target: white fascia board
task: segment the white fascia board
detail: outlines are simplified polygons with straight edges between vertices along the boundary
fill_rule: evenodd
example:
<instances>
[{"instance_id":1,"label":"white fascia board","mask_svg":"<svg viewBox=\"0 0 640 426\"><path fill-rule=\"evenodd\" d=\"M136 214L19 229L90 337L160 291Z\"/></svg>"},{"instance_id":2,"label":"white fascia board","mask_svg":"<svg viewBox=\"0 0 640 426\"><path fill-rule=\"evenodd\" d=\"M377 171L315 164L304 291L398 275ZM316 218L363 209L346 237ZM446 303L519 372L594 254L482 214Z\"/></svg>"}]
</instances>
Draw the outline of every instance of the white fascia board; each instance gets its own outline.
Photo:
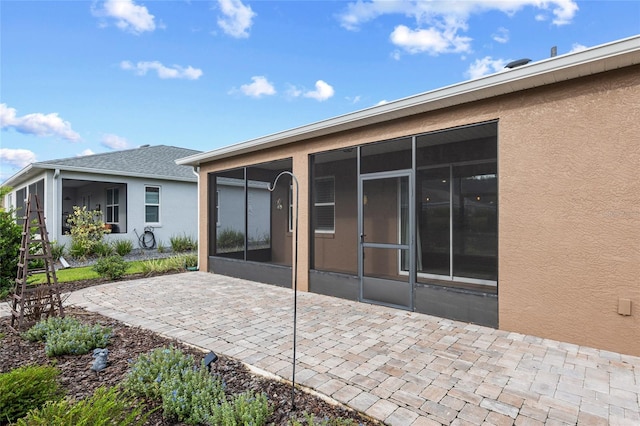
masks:
<instances>
[{"instance_id":1,"label":"white fascia board","mask_svg":"<svg viewBox=\"0 0 640 426\"><path fill-rule=\"evenodd\" d=\"M27 179L30 173L33 168L33 164L29 164L9 178L2 183L2 186L10 187L14 187L18 184L22 183L23 181Z\"/></svg>"},{"instance_id":2,"label":"white fascia board","mask_svg":"<svg viewBox=\"0 0 640 426\"><path fill-rule=\"evenodd\" d=\"M589 49L546 59L472 80L455 84L431 91L306 125L176 160L176 164L197 166L204 162L212 161L264 149L373 124L484 99L581 77L640 63L640 36L634 36Z\"/></svg>"}]
</instances>

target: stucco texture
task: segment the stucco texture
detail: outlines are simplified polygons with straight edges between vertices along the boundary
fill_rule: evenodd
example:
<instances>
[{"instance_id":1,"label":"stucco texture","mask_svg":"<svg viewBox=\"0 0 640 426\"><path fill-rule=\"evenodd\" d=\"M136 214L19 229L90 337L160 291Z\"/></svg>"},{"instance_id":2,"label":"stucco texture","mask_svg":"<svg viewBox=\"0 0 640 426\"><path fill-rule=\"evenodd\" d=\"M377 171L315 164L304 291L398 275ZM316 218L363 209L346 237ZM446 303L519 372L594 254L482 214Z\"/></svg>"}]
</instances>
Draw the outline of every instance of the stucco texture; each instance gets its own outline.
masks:
<instances>
[{"instance_id":1,"label":"stucco texture","mask_svg":"<svg viewBox=\"0 0 640 426\"><path fill-rule=\"evenodd\" d=\"M499 254L499 307L500 328L636 355L640 353L640 73L634 69L603 74L596 78L534 91L503 105L510 110L501 115L499 130ZM618 298L632 299L632 316L623 316L618 313Z\"/></svg>"}]
</instances>

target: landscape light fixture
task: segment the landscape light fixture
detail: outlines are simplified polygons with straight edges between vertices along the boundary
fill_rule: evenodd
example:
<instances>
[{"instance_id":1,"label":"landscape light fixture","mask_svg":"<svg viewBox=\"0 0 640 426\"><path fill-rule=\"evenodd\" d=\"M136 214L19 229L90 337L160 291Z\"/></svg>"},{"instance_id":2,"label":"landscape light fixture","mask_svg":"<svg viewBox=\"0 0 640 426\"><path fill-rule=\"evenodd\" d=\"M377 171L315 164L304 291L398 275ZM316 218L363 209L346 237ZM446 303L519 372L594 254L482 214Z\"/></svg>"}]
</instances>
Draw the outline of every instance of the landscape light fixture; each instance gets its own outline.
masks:
<instances>
[{"instance_id":1,"label":"landscape light fixture","mask_svg":"<svg viewBox=\"0 0 640 426\"><path fill-rule=\"evenodd\" d=\"M213 352L211 350L205 357L203 361L208 370L211 371L211 367L213 363L214 363L218 360L218 356Z\"/></svg>"},{"instance_id":2,"label":"landscape light fixture","mask_svg":"<svg viewBox=\"0 0 640 426\"><path fill-rule=\"evenodd\" d=\"M295 221L294 232L295 236L294 251L293 273L294 295L293 326L293 344L292 367L292 382L291 397L292 411L296 411L295 402L295 379L296 357L296 338L297 304L297 271L298 249L298 210L299 188L298 181L294 174L288 171L282 171L275 179L273 185L269 184L267 189L271 192L273 192L280 177L285 174L291 176L291 177L295 183L296 190L295 199Z\"/></svg>"}]
</instances>

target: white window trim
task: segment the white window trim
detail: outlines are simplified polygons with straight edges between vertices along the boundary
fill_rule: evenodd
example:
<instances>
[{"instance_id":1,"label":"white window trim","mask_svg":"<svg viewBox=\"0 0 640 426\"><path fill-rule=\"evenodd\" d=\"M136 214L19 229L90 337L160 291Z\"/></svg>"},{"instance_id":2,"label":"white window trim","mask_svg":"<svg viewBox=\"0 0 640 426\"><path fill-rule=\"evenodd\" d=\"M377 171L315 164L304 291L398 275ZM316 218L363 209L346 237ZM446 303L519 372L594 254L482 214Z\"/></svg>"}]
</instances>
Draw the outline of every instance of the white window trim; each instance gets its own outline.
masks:
<instances>
[{"instance_id":1,"label":"white window trim","mask_svg":"<svg viewBox=\"0 0 640 426\"><path fill-rule=\"evenodd\" d=\"M109 221L107 216L110 206L113 210L114 207L118 207L118 211L119 211L120 203L115 203L109 204L107 203L108 197L109 196L105 196L105 220L106 223L114 224L118 224L120 223L119 218L119 213L118 216L117 221ZM119 192L119 188L115 187L111 188L107 188L106 190L107 192L112 191L112 201L115 200L114 193L114 191L118 193L118 201L120 197Z\"/></svg>"},{"instance_id":2,"label":"white window trim","mask_svg":"<svg viewBox=\"0 0 640 426\"><path fill-rule=\"evenodd\" d=\"M150 225L159 226L161 222L161 212L162 194L161 186L157 185L145 185L144 190L144 221L145 225ZM147 222L146 217L146 206L158 206L158 222ZM152 203L147 203L146 198L147 188L158 188L158 204Z\"/></svg>"}]
</instances>

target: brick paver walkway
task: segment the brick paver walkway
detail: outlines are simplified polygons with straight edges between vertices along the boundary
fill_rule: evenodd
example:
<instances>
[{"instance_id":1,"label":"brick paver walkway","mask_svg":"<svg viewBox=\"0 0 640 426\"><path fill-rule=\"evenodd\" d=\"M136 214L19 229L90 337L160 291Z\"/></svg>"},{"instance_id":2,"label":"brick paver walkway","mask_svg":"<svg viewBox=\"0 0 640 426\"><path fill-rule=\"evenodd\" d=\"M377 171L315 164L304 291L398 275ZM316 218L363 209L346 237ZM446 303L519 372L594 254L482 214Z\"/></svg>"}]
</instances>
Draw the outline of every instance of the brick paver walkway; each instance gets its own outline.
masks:
<instances>
[{"instance_id":1,"label":"brick paver walkway","mask_svg":"<svg viewBox=\"0 0 640 426\"><path fill-rule=\"evenodd\" d=\"M298 292L298 310L296 382L392 425L430 425L445 424L474 425L601 424L640 425L640 358L414 313L308 293ZM291 378L293 291L286 289L207 273L193 272L103 285L74 292L67 302L234 358L287 379Z\"/></svg>"}]
</instances>

